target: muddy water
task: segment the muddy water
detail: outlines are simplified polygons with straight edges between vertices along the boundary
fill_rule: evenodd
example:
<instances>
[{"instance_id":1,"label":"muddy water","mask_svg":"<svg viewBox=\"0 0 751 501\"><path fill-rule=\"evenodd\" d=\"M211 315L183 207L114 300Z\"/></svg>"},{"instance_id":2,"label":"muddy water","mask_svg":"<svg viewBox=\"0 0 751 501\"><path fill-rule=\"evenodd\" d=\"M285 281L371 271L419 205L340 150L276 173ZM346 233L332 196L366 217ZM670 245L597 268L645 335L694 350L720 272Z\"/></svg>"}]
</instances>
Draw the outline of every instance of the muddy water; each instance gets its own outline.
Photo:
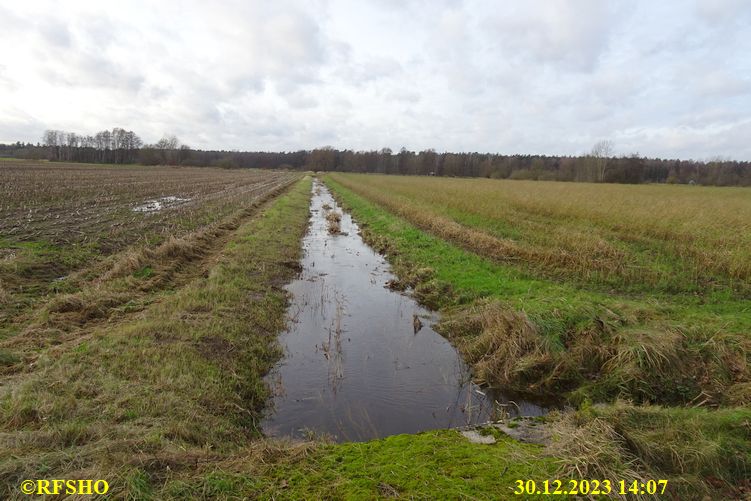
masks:
<instances>
[{"instance_id":1,"label":"muddy water","mask_svg":"<svg viewBox=\"0 0 751 501\"><path fill-rule=\"evenodd\" d=\"M501 413L539 415L543 409L521 401L510 402L499 393L488 394L470 381L469 370L451 344L430 327L438 318L406 295L388 289L385 283L394 278L386 261L363 242L351 217L343 213L340 235L329 235L325 205L341 213L326 186L316 182L311 203L311 219L308 232L303 242L304 255L301 275L288 286L292 299L289 328L279 339L287 354L267 378L275 394L262 426L267 435L304 437L309 434L324 435L339 441L356 441L396 434L485 422Z\"/></svg>"}]
</instances>

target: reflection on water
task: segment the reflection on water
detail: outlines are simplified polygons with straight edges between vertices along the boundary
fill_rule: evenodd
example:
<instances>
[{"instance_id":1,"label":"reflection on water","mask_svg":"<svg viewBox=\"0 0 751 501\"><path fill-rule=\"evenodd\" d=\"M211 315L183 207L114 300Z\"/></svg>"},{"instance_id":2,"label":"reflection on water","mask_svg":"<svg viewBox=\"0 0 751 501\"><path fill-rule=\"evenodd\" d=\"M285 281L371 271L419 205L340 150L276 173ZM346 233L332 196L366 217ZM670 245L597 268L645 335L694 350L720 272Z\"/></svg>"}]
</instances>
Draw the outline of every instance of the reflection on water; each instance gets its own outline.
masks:
<instances>
[{"instance_id":1,"label":"reflection on water","mask_svg":"<svg viewBox=\"0 0 751 501\"><path fill-rule=\"evenodd\" d=\"M339 441L356 440L485 422L501 413L513 415L540 415L544 410L532 404L518 401L510 402L499 393L487 394L469 380L469 370L451 344L430 328L438 318L406 295L388 289L385 283L394 278L386 261L363 242L349 214L343 214L340 235L329 235L325 213L339 208L325 186L316 182L311 203L311 223L303 244L305 253L300 276L288 286L292 299L289 328L279 339L287 354L267 378L273 390L273 399L262 426L268 436L304 436L309 433L329 436Z\"/></svg>"},{"instance_id":2,"label":"reflection on water","mask_svg":"<svg viewBox=\"0 0 751 501\"><path fill-rule=\"evenodd\" d=\"M190 201L190 198L183 198L175 196L160 197L162 198L147 201L143 204L132 208L132 211L137 212L156 212L166 208L181 204Z\"/></svg>"}]
</instances>

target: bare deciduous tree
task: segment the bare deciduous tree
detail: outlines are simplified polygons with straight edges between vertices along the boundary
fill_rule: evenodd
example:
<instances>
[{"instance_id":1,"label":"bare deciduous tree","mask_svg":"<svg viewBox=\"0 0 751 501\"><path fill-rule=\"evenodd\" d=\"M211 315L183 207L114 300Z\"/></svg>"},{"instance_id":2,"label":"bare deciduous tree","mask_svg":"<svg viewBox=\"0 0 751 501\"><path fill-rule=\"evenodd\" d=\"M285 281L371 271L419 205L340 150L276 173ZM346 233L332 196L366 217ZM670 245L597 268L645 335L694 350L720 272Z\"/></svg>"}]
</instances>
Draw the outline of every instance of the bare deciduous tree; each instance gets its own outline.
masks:
<instances>
[{"instance_id":1,"label":"bare deciduous tree","mask_svg":"<svg viewBox=\"0 0 751 501\"><path fill-rule=\"evenodd\" d=\"M614 143L610 140L603 140L596 142L592 149L591 154L594 160L595 172L596 180L600 182L604 182L609 159L613 156L614 148Z\"/></svg>"}]
</instances>

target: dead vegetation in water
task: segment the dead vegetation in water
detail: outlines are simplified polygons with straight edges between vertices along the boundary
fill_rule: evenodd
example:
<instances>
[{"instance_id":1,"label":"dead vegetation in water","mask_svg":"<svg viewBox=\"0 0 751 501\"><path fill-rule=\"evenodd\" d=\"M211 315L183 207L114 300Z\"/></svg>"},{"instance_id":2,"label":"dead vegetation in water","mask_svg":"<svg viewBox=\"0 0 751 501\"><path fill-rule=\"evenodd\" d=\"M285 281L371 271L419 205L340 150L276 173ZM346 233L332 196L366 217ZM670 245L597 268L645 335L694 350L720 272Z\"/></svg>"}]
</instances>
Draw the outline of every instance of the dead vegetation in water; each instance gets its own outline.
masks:
<instances>
[{"instance_id":1,"label":"dead vegetation in water","mask_svg":"<svg viewBox=\"0 0 751 501\"><path fill-rule=\"evenodd\" d=\"M327 229L329 234L334 235L341 233L341 229L340 225L341 223L342 213L336 210L328 203L324 203L322 206L325 215L324 216L327 222ZM320 187L316 187L316 195L320 196L322 192L321 191Z\"/></svg>"},{"instance_id":2,"label":"dead vegetation in water","mask_svg":"<svg viewBox=\"0 0 751 501\"><path fill-rule=\"evenodd\" d=\"M328 332L328 338L326 343L322 343L321 350L328 364L328 371L329 385L336 390L344 376L343 370L344 356L342 344L342 320L344 313L343 299L337 295L334 299L336 303L336 308L334 321Z\"/></svg>"},{"instance_id":3,"label":"dead vegetation in water","mask_svg":"<svg viewBox=\"0 0 751 501\"><path fill-rule=\"evenodd\" d=\"M338 235L341 231L340 223L341 223L342 216L341 212L333 210L329 210L326 215L328 233L332 235Z\"/></svg>"}]
</instances>

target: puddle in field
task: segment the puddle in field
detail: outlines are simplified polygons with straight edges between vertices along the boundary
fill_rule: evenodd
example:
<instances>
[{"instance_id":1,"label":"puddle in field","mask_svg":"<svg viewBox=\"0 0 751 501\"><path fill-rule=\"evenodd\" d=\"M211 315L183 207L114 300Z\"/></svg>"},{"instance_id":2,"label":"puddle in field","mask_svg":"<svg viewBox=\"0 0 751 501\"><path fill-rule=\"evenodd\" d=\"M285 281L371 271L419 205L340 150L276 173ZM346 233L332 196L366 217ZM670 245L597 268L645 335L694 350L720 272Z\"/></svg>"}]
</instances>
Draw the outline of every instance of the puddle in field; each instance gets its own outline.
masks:
<instances>
[{"instance_id":1,"label":"puddle in field","mask_svg":"<svg viewBox=\"0 0 751 501\"><path fill-rule=\"evenodd\" d=\"M192 200L189 198L183 198L175 196L167 196L156 199L147 201L143 204L135 207L131 210L135 212L154 212Z\"/></svg>"},{"instance_id":2,"label":"puddle in field","mask_svg":"<svg viewBox=\"0 0 751 501\"><path fill-rule=\"evenodd\" d=\"M385 259L365 244L359 235L357 226L348 214L341 216L341 234L333 236L328 233L324 205L341 212L325 185L316 182L311 203L311 222L303 243L302 273L287 287L292 295L289 327L279 340L286 351L285 357L266 378L275 394L262 426L267 435L304 437L310 432L333 437L336 441L356 441L392 435L485 422L496 417L501 409L511 415L535 416L546 412L540 406L517 400L512 402L501 394L482 389L471 382L468 368L451 344L430 327L438 318L406 295L388 289L385 283L394 278Z\"/></svg>"}]
</instances>

